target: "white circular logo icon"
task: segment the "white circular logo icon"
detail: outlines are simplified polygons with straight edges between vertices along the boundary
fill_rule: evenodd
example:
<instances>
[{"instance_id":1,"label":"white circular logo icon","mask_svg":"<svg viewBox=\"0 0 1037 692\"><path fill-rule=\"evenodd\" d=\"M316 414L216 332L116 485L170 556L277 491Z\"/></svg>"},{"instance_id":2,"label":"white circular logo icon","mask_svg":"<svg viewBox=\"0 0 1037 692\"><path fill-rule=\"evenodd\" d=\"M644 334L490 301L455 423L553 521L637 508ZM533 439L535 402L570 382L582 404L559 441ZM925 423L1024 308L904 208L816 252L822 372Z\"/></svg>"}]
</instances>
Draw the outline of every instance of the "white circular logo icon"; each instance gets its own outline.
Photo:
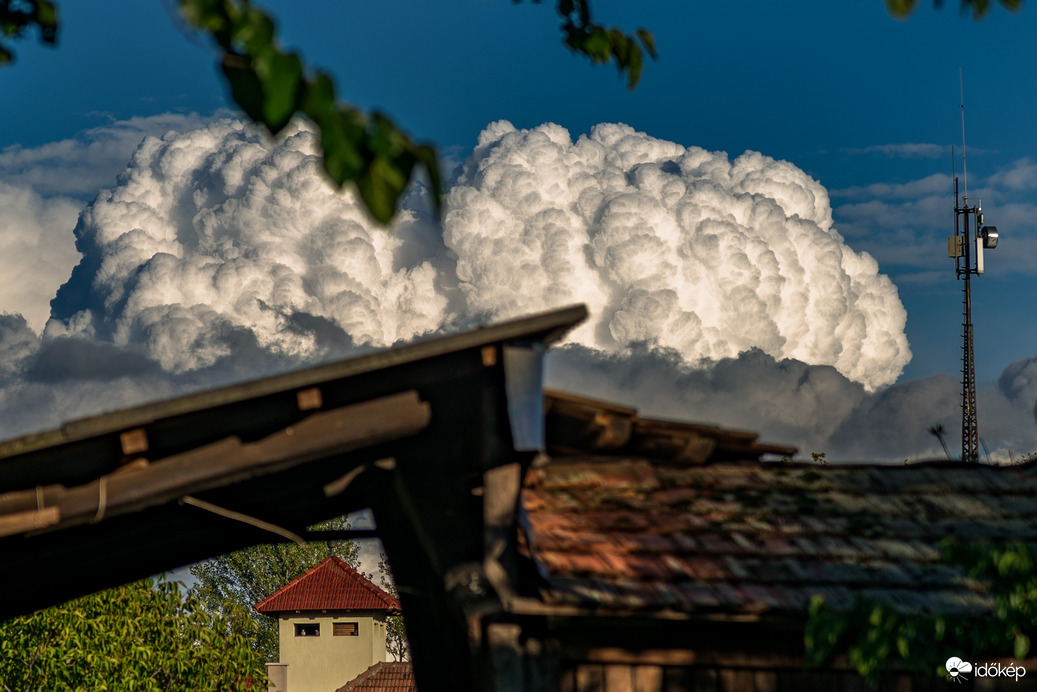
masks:
<instances>
[{"instance_id":1,"label":"white circular logo icon","mask_svg":"<svg viewBox=\"0 0 1037 692\"><path fill-rule=\"evenodd\" d=\"M972 672L972 664L957 657L950 657L945 664L945 668L951 677L955 678L964 673Z\"/></svg>"}]
</instances>

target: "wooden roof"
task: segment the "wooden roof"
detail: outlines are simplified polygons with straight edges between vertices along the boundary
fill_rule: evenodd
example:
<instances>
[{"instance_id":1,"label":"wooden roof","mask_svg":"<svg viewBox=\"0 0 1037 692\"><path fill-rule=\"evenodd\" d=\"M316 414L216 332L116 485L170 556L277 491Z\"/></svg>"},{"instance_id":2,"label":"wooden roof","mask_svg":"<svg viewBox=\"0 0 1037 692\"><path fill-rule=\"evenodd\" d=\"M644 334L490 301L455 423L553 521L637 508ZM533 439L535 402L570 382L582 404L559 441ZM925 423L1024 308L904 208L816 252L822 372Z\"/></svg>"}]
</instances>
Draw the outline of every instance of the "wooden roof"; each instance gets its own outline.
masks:
<instances>
[{"instance_id":1,"label":"wooden roof","mask_svg":"<svg viewBox=\"0 0 1037 692\"><path fill-rule=\"evenodd\" d=\"M798 451L794 446L760 443L756 432L726 429L706 424L639 417L636 409L568 393L545 390L545 422L548 451L555 456L599 454L608 455L641 455L667 459L675 462L695 464L725 460L757 459L764 455L790 457Z\"/></svg>"},{"instance_id":2,"label":"wooden roof","mask_svg":"<svg viewBox=\"0 0 1037 692\"><path fill-rule=\"evenodd\" d=\"M355 610L381 611L395 614L401 609L398 601L368 579L339 557L330 556L255 605L255 610L261 613L271 615L286 611Z\"/></svg>"},{"instance_id":3,"label":"wooden roof","mask_svg":"<svg viewBox=\"0 0 1037 692\"><path fill-rule=\"evenodd\" d=\"M57 429L0 443L0 590L19 596L0 601L0 619L252 545L285 540L357 538L376 534L359 530L325 537L306 530L315 523L367 507L374 508L380 530L389 525L404 556L417 550L410 541L421 541L439 554L436 565L471 559L482 549L480 537L465 538L461 525L471 519L467 511L453 516L433 507L470 504L473 480L485 469L512 462L516 449L514 420L538 418L542 349L587 316L581 305L333 363L70 422ZM442 484L433 498L421 493L435 480ZM416 567L413 580L425 579Z\"/></svg>"}]
</instances>

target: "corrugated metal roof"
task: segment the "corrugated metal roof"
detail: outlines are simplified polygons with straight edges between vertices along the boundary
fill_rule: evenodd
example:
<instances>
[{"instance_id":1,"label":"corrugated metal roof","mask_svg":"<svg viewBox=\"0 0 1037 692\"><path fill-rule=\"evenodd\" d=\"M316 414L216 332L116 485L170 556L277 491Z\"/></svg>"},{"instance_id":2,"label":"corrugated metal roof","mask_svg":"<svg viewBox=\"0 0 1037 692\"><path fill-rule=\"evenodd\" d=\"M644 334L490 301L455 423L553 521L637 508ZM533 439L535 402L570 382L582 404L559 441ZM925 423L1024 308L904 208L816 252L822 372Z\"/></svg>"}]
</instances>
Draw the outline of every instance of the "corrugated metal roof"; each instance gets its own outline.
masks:
<instances>
[{"instance_id":1,"label":"corrugated metal roof","mask_svg":"<svg viewBox=\"0 0 1037 692\"><path fill-rule=\"evenodd\" d=\"M279 612L292 611L337 610L369 610L398 612L400 608L398 601L373 583L337 556L331 556L258 603L255 608L258 612L271 615Z\"/></svg>"},{"instance_id":2,"label":"corrugated metal roof","mask_svg":"<svg viewBox=\"0 0 1037 692\"><path fill-rule=\"evenodd\" d=\"M378 662L352 681L340 688L335 692L416 692L417 689L411 664L407 662Z\"/></svg>"}]
</instances>

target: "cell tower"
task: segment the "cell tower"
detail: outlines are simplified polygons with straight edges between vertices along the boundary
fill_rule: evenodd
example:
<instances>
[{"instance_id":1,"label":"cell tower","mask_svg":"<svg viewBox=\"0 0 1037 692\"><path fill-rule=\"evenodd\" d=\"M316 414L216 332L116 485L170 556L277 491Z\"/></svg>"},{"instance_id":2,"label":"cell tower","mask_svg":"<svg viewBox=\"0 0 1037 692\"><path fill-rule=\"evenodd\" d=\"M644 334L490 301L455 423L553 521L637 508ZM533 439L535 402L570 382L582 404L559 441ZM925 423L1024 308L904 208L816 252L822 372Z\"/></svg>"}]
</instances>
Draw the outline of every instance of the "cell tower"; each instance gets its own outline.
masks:
<instances>
[{"instance_id":1,"label":"cell tower","mask_svg":"<svg viewBox=\"0 0 1037 692\"><path fill-rule=\"evenodd\" d=\"M983 250L996 248L999 236L996 226L985 226L981 198L975 206L970 207L968 203L964 116L964 101L962 84L961 112L962 134L963 194L959 201L958 177L954 175L954 235L948 238L948 256L955 259L956 278L964 281L963 289L962 406L962 462L979 462L979 440L977 414L973 335L971 315L971 276L984 273ZM970 225L970 217L975 222Z\"/></svg>"}]
</instances>

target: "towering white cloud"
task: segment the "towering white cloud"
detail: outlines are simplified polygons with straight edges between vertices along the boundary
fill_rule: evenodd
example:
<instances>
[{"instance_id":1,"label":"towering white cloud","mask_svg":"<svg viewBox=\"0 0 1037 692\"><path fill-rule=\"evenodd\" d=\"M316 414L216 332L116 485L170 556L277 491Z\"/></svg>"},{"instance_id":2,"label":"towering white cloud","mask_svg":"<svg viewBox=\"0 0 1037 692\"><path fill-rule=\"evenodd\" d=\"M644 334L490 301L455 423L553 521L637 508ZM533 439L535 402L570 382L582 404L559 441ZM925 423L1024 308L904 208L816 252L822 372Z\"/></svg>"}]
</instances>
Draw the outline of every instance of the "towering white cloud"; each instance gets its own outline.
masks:
<instances>
[{"instance_id":1,"label":"towering white cloud","mask_svg":"<svg viewBox=\"0 0 1037 692\"><path fill-rule=\"evenodd\" d=\"M86 201L97 193L98 187L113 185L145 135L160 136L172 131L188 131L200 127L207 119L198 115L167 114L115 122L88 130L73 138L32 147L13 145L0 150L0 274L5 278L0 287L0 312L23 314L32 330L42 330L49 316L51 300L56 290L79 260L72 232L78 213Z\"/></svg>"},{"instance_id":2,"label":"towering white cloud","mask_svg":"<svg viewBox=\"0 0 1037 692\"><path fill-rule=\"evenodd\" d=\"M0 315L0 424L5 435L48 426L103 405L120 406L415 338L580 301L589 304L593 319L549 358L549 385L635 404L648 415L696 419L762 431L766 437L837 457L906 456L940 453L927 428L954 418L956 382L947 377L889 386L910 356L904 334L905 313L894 287L869 255L850 249L834 226L827 191L793 165L751 152L735 158L652 138L622 125L601 125L576 141L555 124L522 131L504 122L490 124L448 190L443 224L430 220L423 190L412 191L391 229L377 227L349 193L332 190L320 173L314 134L298 126L273 143L239 122L217 121L195 130L144 139L114 188L103 192L81 213L74 232L82 260L58 292L42 337L19 315ZM981 393L980 408L1005 422L990 428L1020 452L1037 439L1016 420L1020 402L1037 396L1037 369L1028 361L1010 366L997 389Z\"/></svg>"},{"instance_id":3,"label":"towering white cloud","mask_svg":"<svg viewBox=\"0 0 1037 692\"><path fill-rule=\"evenodd\" d=\"M116 188L101 194L82 214L75 234L84 258L58 296L47 334L103 339L118 346L139 348L171 373L205 368L232 353L243 332L266 351L295 359L309 359L334 350L334 340L381 348L439 328L445 321L447 300L436 291L434 268L426 258L402 261L403 239L374 226L349 194L336 192L321 175L312 132L296 129L271 146L259 133L236 121L221 121L188 133L144 139ZM401 225L415 215L405 213Z\"/></svg>"},{"instance_id":4,"label":"towering white cloud","mask_svg":"<svg viewBox=\"0 0 1037 692\"><path fill-rule=\"evenodd\" d=\"M46 199L29 186L6 183L0 178L0 274L4 278L0 283L0 312L18 313L24 316L32 328L41 330L49 315L51 301L58 285L67 278L69 272L79 259L72 240L71 229L76 221L79 205L68 198Z\"/></svg>"},{"instance_id":5,"label":"towering white cloud","mask_svg":"<svg viewBox=\"0 0 1037 692\"><path fill-rule=\"evenodd\" d=\"M99 188L112 185L143 138L147 136L161 137L169 131L186 132L203 126L209 119L195 114L166 113L145 117L134 117L127 120L115 121L87 130L72 138L32 147L13 145L0 149L0 179L26 186L45 196L59 195L92 197Z\"/></svg>"},{"instance_id":6,"label":"towering white cloud","mask_svg":"<svg viewBox=\"0 0 1037 692\"><path fill-rule=\"evenodd\" d=\"M674 350L688 363L732 357L754 347L776 358L795 358L809 364L829 365L871 390L894 381L911 356L904 333L906 314L893 285L870 256L850 249L832 225L831 207L825 189L793 165L749 151L731 162L726 155L658 140L623 125L598 125L574 143L566 130L552 124L524 131L502 121L487 127L448 196L444 240L457 257L457 278L470 310L494 317L507 317L577 301L590 305L593 320L574 337L580 343L615 354L640 343Z\"/></svg>"}]
</instances>

